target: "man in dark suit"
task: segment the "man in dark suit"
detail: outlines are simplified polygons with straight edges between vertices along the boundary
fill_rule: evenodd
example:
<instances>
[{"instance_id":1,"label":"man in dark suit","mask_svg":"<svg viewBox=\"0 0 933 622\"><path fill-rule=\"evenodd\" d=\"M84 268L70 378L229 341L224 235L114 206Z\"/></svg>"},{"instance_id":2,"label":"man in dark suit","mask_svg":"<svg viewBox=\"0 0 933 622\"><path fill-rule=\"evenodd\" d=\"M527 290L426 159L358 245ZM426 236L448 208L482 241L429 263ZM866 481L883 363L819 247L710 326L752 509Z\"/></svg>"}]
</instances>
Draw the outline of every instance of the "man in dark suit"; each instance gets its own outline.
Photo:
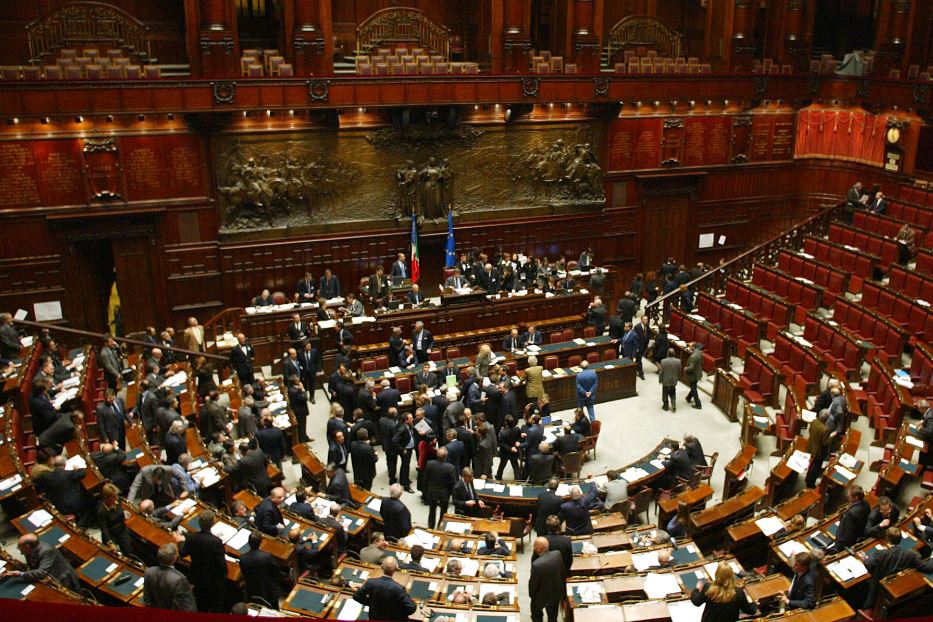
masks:
<instances>
[{"instance_id":1,"label":"man in dark suit","mask_svg":"<svg viewBox=\"0 0 933 622\"><path fill-rule=\"evenodd\" d=\"M308 323L303 321L298 313L293 313L292 320L288 325L287 333L291 345L293 349L297 350L301 348L301 344L312 335L312 328Z\"/></svg>"},{"instance_id":2,"label":"man in dark suit","mask_svg":"<svg viewBox=\"0 0 933 622\"><path fill-rule=\"evenodd\" d=\"M372 446L369 441L369 431L365 428L360 428L357 433L356 439L351 442L350 451L354 483L360 487L368 490L372 488L372 484L376 474L376 466L378 458ZM384 510L381 515L385 516Z\"/></svg>"},{"instance_id":3,"label":"man in dark suit","mask_svg":"<svg viewBox=\"0 0 933 622\"><path fill-rule=\"evenodd\" d=\"M616 312L623 324L632 322L636 308L636 302L631 292L632 291L626 291L624 295L617 301Z\"/></svg>"},{"instance_id":4,"label":"man in dark suit","mask_svg":"<svg viewBox=\"0 0 933 622\"><path fill-rule=\"evenodd\" d=\"M123 451L117 450L113 444L102 442L98 451L91 453L90 457L94 462L104 477L114 483L120 489L122 496L127 496L133 478L123 463L126 459L126 455Z\"/></svg>"},{"instance_id":5,"label":"man in dark suit","mask_svg":"<svg viewBox=\"0 0 933 622\"><path fill-rule=\"evenodd\" d=\"M437 523L438 509L441 516L447 512L451 495L457 480L455 467L447 461L448 451L446 447L442 447L437 450L437 458L428 462L425 467L425 474L424 481L426 482L425 497L429 504L429 511L428 524L429 528L434 529Z\"/></svg>"},{"instance_id":6,"label":"man in dark suit","mask_svg":"<svg viewBox=\"0 0 933 622\"><path fill-rule=\"evenodd\" d=\"M419 306L423 305L426 301L425 295L421 292L418 284L412 284L412 288L407 297L408 303L415 306Z\"/></svg>"},{"instance_id":7,"label":"man in dark suit","mask_svg":"<svg viewBox=\"0 0 933 622\"><path fill-rule=\"evenodd\" d=\"M899 524L900 511L890 498L886 496L878 497L877 506L871 510L868 517L865 532L865 537L883 537L889 527Z\"/></svg>"},{"instance_id":8,"label":"man in dark suit","mask_svg":"<svg viewBox=\"0 0 933 622\"><path fill-rule=\"evenodd\" d=\"M525 435L522 447L526 453L526 460L529 460L534 454L538 453L541 442L544 440L544 429L540 424L540 416L536 414L530 417L528 425L522 431Z\"/></svg>"},{"instance_id":9,"label":"man in dark suit","mask_svg":"<svg viewBox=\"0 0 933 622\"><path fill-rule=\"evenodd\" d=\"M20 337L13 325L13 316L9 313L0 313L0 358L7 360L11 360L18 359L22 348Z\"/></svg>"},{"instance_id":10,"label":"man in dark suit","mask_svg":"<svg viewBox=\"0 0 933 622\"><path fill-rule=\"evenodd\" d=\"M563 428L563 434L557 437L551 446L552 450L561 456L571 453L579 451L579 438L574 431L570 422L565 422Z\"/></svg>"},{"instance_id":11,"label":"man in dark suit","mask_svg":"<svg viewBox=\"0 0 933 622\"><path fill-rule=\"evenodd\" d=\"M241 386L248 384L253 385L255 381L253 370L253 362L255 355L252 347L247 341L245 334L241 332L235 335L239 343L230 350L230 362L231 366L236 372L240 382Z\"/></svg>"},{"instance_id":12,"label":"man in dark suit","mask_svg":"<svg viewBox=\"0 0 933 622\"><path fill-rule=\"evenodd\" d=\"M271 485L266 466L266 456L258 446L257 440L253 438L249 443L240 443L239 448L241 459L232 467L224 466L224 470L233 475L241 488L253 487L258 495L265 496L270 489Z\"/></svg>"},{"instance_id":13,"label":"man in dark suit","mask_svg":"<svg viewBox=\"0 0 933 622\"><path fill-rule=\"evenodd\" d=\"M331 269L324 269L324 275L320 278L319 289L319 296L329 300L335 298L340 297L341 293L341 285L338 277L332 274Z\"/></svg>"},{"instance_id":14,"label":"man in dark suit","mask_svg":"<svg viewBox=\"0 0 933 622\"><path fill-rule=\"evenodd\" d=\"M321 360L319 352L310 341L306 341L303 346L300 354L298 360L301 370L301 376L302 384L309 394L311 403L315 404L315 395L317 383L317 375L321 368Z\"/></svg>"},{"instance_id":15,"label":"man in dark suit","mask_svg":"<svg viewBox=\"0 0 933 622\"><path fill-rule=\"evenodd\" d=\"M180 546L180 555L190 555L190 566L194 593L198 612L220 613L223 611L224 597L224 589L227 573L224 543L210 531L216 519L214 512L210 510L203 510L198 516L199 532L187 532Z\"/></svg>"},{"instance_id":16,"label":"man in dark suit","mask_svg":"<svg viewBox=\"0 0 933 622\"><path fill-rule=\"evenodd\" d=\"M436 388L439 385L439 381L437 377L431 370L429 363L424 363L421 370L414 376L414 383L416 388L423 386L425 386L430 389Z\"/></svg>"},{"instance_id":17,"label":"man in dark suit","mask_svg":"<svg viewBox=\"0 0 933 622\"><path fill-rule=\"evenodd\" d=\"M263 539L258 532L252 532L248 538L249 551L241 556L239 560L239 566L245 581L245 600L249 601L257 596L274 609L278 610L281 594L278 583L279 570L276 562L271 553L259 550Z\"/></svg>"},{"instance_id":18,"label":"man in dark suit","mask_svg":"<svg viewBox=\"0 0 933 622\"><path fill-rule=\"evenodd\" d=\"M509 335L502 340L502 350L509 352L513 352L521 348L521 339L517 328L512 328Z\"/></svg>"},{"instance_id":19,"label":"man in dark suit","mask_svg":"<svg viewBox=\"0 0 933 622\"><path fill-rule=\"evenodd\" d=\"M398 253L397 260L392 265L390 273L394 283L399 283L409 277L405 254L403 253Z\"/></svg>"},{"instance_id":20,"label":"man in dark suit","mask_svg":"<svg viewBox=\"0 0 933 622\"><path fill-rule=\"evenodd\" d=\"M331 502L329 509L329 513L318 520L321 524L334 530L337 545L336 548L338 554L346 553L347 549L347 543L348 537L346 531L338 517L343 509L342 505L337 502Z\"/></svg>"},{"instance_id":21,"label":"man in dark suit","mask_svg":"<svg viewBox=\"0 0 933 622\"><path fill-rule=\"evenodd\" d=\"M27 571L7 570L6 576L20 576L24 580L30 582L37 582L46 577L50 577L71 590L80 591L81 586L77 575L72 567L56 547L39 541L35 534L27 534L20 537L17 542L18 549L25 559L28 569Z\"/></svg>"},{"instance_id":22,"label":"man in dark suit","mask_svg":"<svg viewBox=\"0 0 933 622\"><path fill-rule=\"evenodd\" d=\"M316 283L312 273L309 271L305 271L305 277L296 284L296 288L295 301L299 303L311 303L315 302L317 298L315 294L316 288Z\"/></svg>"},{"instance_id":23,"label":"man in dark suit","mask_svg":"<svg viewBox=\"0 0 933 622\"><path fill-rule=\"evenodd\" d=\"M564 565L565 577L569 576L571 567L573 562L573 548L571 539L567 536L560 533L561 527L560 517L551 514L546 520L547 533L544 537L546 538L549 544L549 550L560 552Z\"/></svg>"},{"instance_id":24,"label":"man in dark suit","mask_svg":"<svg viewBox=\"0 0 933 622\"><path fill-rule=\"evenodd\" d=\"M415 452L417 444L417 435L413 427L413 417L411 413L405 413L403 417L402 421L398 424L393 434L392 441L393 445L397 451L399 459L398 481L409 494L414 492L411 487L410 470L411 457Z\"/></svg>"},{"instance_id":25,"label":"man in dark suit","mask_svg":"<svg viewBox=\"0 0 933 622\"><path fill-rule=\"evenodd\" d=\"M527 473L526 477L531 484L542 484L548 481L554 475L555 467L555 459L551 452L551 446L543 440L539 445L537 452L528 458Z\"/></svg>"},{"instance_id":26,"label":"man in dark suit","mask_svg":"<svg viewBox=\"0 0 933 622\"><path fill-rule=\"evenodd\" d=\"M779 600L789 609L801 608L806 609L814 609L816 602L816 590L818 575L817 570L812 568L812 556L806 552L799 552L794 557L793 569L795 573L789 590L785 593L778 595Z\"/></svg>"},{"instance_id":27,"label":"man in dark suit","mask_svg":"<svg viewBox=\"0 0 933 622\"><path fill-rule=\"evenodd\" d=\"M662 461L665 468L665 472L659 484L662 488L668 489L676 483L677 479L688 480L691 478L693 470L689 457L685 449L676 441L671 441L668 446L670 450L668 458Z\"/></svg>"},{"instance_id":28,"label":"man in dark suit","mask_svg":"<svg viewBox=\"0 0 933 622\"><path fill-rule=\"evenodd\" d=\"M86 527L92 519L91 503L81 483L86 473L86 469L65 470L66 460L63 455L57 455L53 460L53 470L40 478L34 483L37 489L60 513L75 515L79 526Z\"/></svg>"},{"instance_id":29,"label":"man in dark suit","mask_svg":"<svg viewBox=\"0 0 933 622\"><path fill-rule=\"evenodd\" d=\"M444 284L445 288L460 289L465 288L470 286L469 277L464 276L461 269L455 267L451 276L446 279Z\"/></svg>"},{"instance_id":30,"label":"man in dark suit","mask_svg":"<svg viewBox=\"0 0 933 622\"><path fill-rule=\"evenodd\" d=\"M930 572L933 561L929 560L923 562L919 554L914 549L906 549L899 546L902 536L899 528L892 526L885 530L885 540L891 546L882 550L872 549L870 554L860 553L860 556L871 575L869 582L868 594L863 609L867 611L872 611L876 602L880 581L885 578L908 568L919 568L924 574Z\"/></svg>"},{"instance_id":31,"label":"man in dark suit","mask_svg":"<svg viewBox=\"0 0 933 622\"><path fill-rule=\"evenodd\" d=\"M499 292L501 288L501 277L499 273L491 264L487 263L477 275L477 286L485 290L490 294L494 294Z\"/></svg>"},{"instance_id":32,"label":"man in dark suit","mask_svg":"<svg viewBox=\"0 0 933 622\"><path fill-rule=\"evenodd\" d=\"M433 336L429 330L425 329L422 321L417 321L413 332L411 342L418 362L423 363L428 361L431 350L434 344Z\"/></svg>"},{"instance_id":33,"label":"man in dark suit","mask_svg":"<svg viewBox=\"0 0 933 622\"><path fill-rule=\"evenodd\" d=\"M355 507L356 503L353 500L350 492L349 483L346 473L343 469L332 463L328 463L325 467L325 473L328 479L328 483L325 494L330 499L338 502L342 504L348 504Z\"/></svg>"},{"instance_id":34,"label":"man in dark suit","mask_svg":"<svg viewBox=\"0 0 933 622\"><path fill-rule=\"evenodd\" d=\"M580 486L575 485L571 489L570 495L571 499L561 505L560 516L566 526L566 533L573 535L587 535L593 533L593 528L587 504L588 499L584 499L584 495Z\"/></svg>"},{"instance_id":35,"label":"man in dark suit","mask_svg":"<svg viewBox=\"0 0 933 622\"><path fill-rule=\"evenodd\" d=\"M389 279L385 276L383 268L379 266L376 271L376 273L369 277L368 293L372 301L373 305L377 308L385 307L391 297Z\"/></svg>"},{"instance_id":36,"label":"man in dark suit","mask_svg":"<svg viewBox=\"0 0 933 622\"><path fill-rule=\"evenodd\" d=\"M384 537L397 540L405 537L411 532L412 526L411 514L409 510L401 500L402 488L400 484L394 484L389 487L389 497L383 497L380 512L384 525Z\"/></svg>"},{"instance_id":37,"label":"man in dark suit","mask_svg":"<svg viewBox=\"0 0 933 622\"><path fill-rule=\"evenodd\" d=\"M547 489L538 495L538 500L534 522L534 528L536 533L540 536L544 535L547 531L546 522L549 516L554 515L556 516L560 514L560 509L565 499L555 494L560 482L557 478L551 478L547 484Z\"/></svg>"},{"instance_id":38,"label":"man in dark suit","mask_svg":"<svg viewBox=\"0 0 933 622\"><path fill-rule=\"evenodd\" d=\"M337 344L339 349L343 349L346 346L353 345L354 337L350 330L346 328L343 320L337 320L335 325Z\"/></svg>"},{"instance_id":39,"label":"man in dark suit","mask_svg":"<svg viewBox=\"0 0 933 622\"><path fill-rule=\"evenodd\" d=\"M392 332L389 338L389 350L388 352L389 366L399 366L401 357L404 351L405 347L404 339L402 335L402 329L398 326L392 327Z\"/></svg>"},{"instance_id":40,"label":"man in dark suit","mask_svg":"<svg viewBox=\"0 0 933 622\"><path fill-rule=\"evenodd\" d=\"M480 510L485 509L485 504L477 495L474 486L474 476L471 468L467 467L462 469L461 478L452 489L452 496L456 513L468 516L478 516Z\"/></svg>"},{"instance_id":41,"label":"man in dark suit","mask_svg":"<svg viewBox=\"0 0 933 622\"><path fill-rule=\"evenodd\" d=\"M638 347L634 359L636 363L636 368L640 378L644 381L644 375L642 359L646 353L651 335L648 316L645 313L634 326L633 331L636 335L638 339Z\"/></svg>"},{"instance_id":42,"label":"man in dark suit","mask_svg":"<svg viewBox=\"0 0 933 622\"><path fill-rule=\"evenodd\" d=\"M348 449L345 442L345 435L343 431L338 430L334 436L334 441L330 446L328 452L328 462L335 464L339 468L346 471L349 456Z\"/></svg>"},{"instance_id":43,"label":"man in dark suit","mask_svg":"<svg viewBox=\"0 0 933 622\"><path fill-rule=\"evenodd\" d=\"M285 500L286 494L284 489L280 487L276 487L271 490L269 495L262 500L255 510L255 526L261 532L274 537L278 536L280 532L284 527L284 523L280 507Z\"/></svg>"},{"instance_id":44,"label":"man in dark suit","mask_svg":"<svg viewBox=\"0 0 933 622\"><path fill-rule=\"evenodd\" d=\"M529 325L528 330L521 338L521 347L524 349L530 345L541 346L543 343L543 335L537 331L535 325Z\"/></svg>"},{"instance_id":45,"label":"man in dark suit","mask_svg":"<svg viewBox=\"0 0 933 622\"><path fill-rule=\"evenodd\" d=\"M381 563L382 576L374 579L369 579L353 595L354 600L369 607L369 618L373 620L398 621L408 620L409 616L417 610L417 606L403 586L392 578L398 567L398 563L395 557L387 556Z\"/></svg>"},{"instance_id":46,"label":"man in dark suit","mask_svg":"<svg viewBox=\"0 0 933 622\"><path fill-rule=\"evenodd\" d=\"M390 408L397 408L401 400L401 395L397 388L392 387L386 378L381 383L382 388L376 397L376 402L380 412L384 414L388 412Z\"/></svg>"},{"instance_id":47,"label":"man in dark suit","mask_svg":"<svg viewBox=\"0 0 933 622\"><path fill-rule=\"evenodd\" d=\"M29 400L29 409L32 417L33 433L38 436L54 423L58 419L60 415L52 403L48 393L48 381L41 379L34 382L32 395Z\"/></svg>"},{"instance_id":48,"label":"man in dark suit","mask_svg":"<svg viewBox=\"0 0 933 622\"><path fill-rule=\"evenodd\" d=\"M451 428L447 430L446 436L447 442L445 446L449 462L454 466L455 472L455 478L459 480L459 474L461 470L468 462L466 458L466 451L464 443L458 436L458 432L456 428Z\"/></svg>"},{"instance_id":49,"label":"man in dark suit","mask_svg":"<svg viewBox=\"0 0 933 622\"><path fill-rule=\"evenodd\" d=\"M287 450L285 437L283 432L274 426L274 422L272 417L268 410L264 408L260 423L260 427L256 433L255 439L259 447L269 460L281 470L282 462Z\"/></svg>"},{"instance_id":50,"label":"man in dark suit","mask_svg":"<svg viewBox=\"0 0 933 622\"><path fill-rule=\"evenodd\" d=\"M864 491L860 485L850 485L848 493L849 505L841 517L835 536L835 543L827 549L827 553L837 553L851 546L864 537L865 528L870 510L870 506L864 498Z\"/></svg>"},{"instance_id":51,"label":"man in dark suit","mask_svg":"<svg viewBox=\"0 0 933 622\"><path fill-rule=\"evenodd\" d=\"M307 393L299 376L292 376L290 379L287 394L290 407L295 416L297 423L298 441L302 443L308 442L309 438L307 432L307 419L309 415L309 411L307 401Z\"/></svg>"},{"instance_id":52,"label":"man in dark suit","mask_svg":"<svg viewBox=\"0 0 933 622\"><path fill-rule=\"evenodd\" d=\"M120 355L119 347L113 337L109 336L105 340L105 344L101 347L99 360L101 368L104 372L105 379L109 388L116 390L120 379L123 367L122 357Z\"/></svg>"},{"instance_id":53,"label":"man in dark suit","mask_svg":"<svg viewBox=\"0 0 933 622\"><path fill-rule=\"evenodd\" d=\"M144 577L143 602L146 607L173 610L195 612L197 608L191 585L183 574L173 567L178 558L178 549L174 543L166 543L159 547L157 554L158 565L146 569Z\"/></svg>"},{"instance_id":54,"label":"man in dark suit","mask_svg":"<svg viewBox=\"0 0 933 622\"><path fill-rule=\"evenodd\" d=\"M543 622L543 612L547 610L548 622L557 622L559 607L565 593L563 560L559 552L549 550L549 542L543 537L537 537L534 542L533 548L536 559L532 562L528 590L531 601L531 622Z\"/></svg>"},{"instance_id":55,"label":"man in dark suit","mask_svg":"<svg viewBox=\"0 0 933 622\"><path fill-rule=\"evenodd\" d=\"M498 386L499 395L497 419L493 422L498 424L496 428L501 427L501 422L504 421L506 416L510 415L517 420L518 416L517 398L512 386L511 382L501 382ZM488 413L487 420L490 420Z\"/></svg>"},{"instance_id":56,"label":"man in dark suit","mask_svg":"<svg viewBox=\"0 0 933 622\"><path fill-rule=\"evenodd\" d=\"M625 335L624 323L617 311L616 313L610 316L608 322L608 335L613 343L617 343Z\"/></svg>"}]
</instances>

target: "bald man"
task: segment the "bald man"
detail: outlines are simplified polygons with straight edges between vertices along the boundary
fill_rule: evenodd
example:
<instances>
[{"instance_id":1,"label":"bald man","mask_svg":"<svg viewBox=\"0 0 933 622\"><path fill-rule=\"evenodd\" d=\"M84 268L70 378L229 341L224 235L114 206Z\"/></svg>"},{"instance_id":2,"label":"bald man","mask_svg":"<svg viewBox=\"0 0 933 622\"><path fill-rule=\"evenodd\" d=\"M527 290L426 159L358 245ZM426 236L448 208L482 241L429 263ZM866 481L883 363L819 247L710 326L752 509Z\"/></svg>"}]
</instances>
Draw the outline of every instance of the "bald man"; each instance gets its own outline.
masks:
<instances>
[{"instance_id":1,"label":"bald man","mask_svg":"<svg viewBox=\"0 0 933 622\"><path fill-rule=\"evenodd\" d=\"M354 600L369 607L369 619L390 621L399 620L407 620L417 609L416 605L404 587L392 578L398 567L398 563L395 557L389 556L381 561L382 576L374 579L368 579L364 585L353 595Z\"/></svg>"},{"instance_id":2,"label":"bald man","mask_svg":"<svg viewBox=\"0 0 933 622\"><path fill-rule=\"evenodd\" d=\"M35 534L28 534L20 537L17 543L17 548L25 558L29 570L24 572L18 571L10 571L5 574L12 576L21 576L25 581L36 582L46 577L50 577L69 589L77 591L80 589L80 583L76 573L58 549L50 545L39 541Z\"/></svg>"},{"instance_id":3,"label":"bald man","mask_svg":"<svg viewBox=\"0 0 933 622\"><path fill-rule=\"evenodd\" d=\"M548 622L557 622L560 603L564 592L564 567L561 552L549 550L549 541L543 537L539 537L534 540L533 549L535 558L532 562L528 590L531 601L531 622L542 622L544 611L547 610Z\"/></svg>"}]
</instances>

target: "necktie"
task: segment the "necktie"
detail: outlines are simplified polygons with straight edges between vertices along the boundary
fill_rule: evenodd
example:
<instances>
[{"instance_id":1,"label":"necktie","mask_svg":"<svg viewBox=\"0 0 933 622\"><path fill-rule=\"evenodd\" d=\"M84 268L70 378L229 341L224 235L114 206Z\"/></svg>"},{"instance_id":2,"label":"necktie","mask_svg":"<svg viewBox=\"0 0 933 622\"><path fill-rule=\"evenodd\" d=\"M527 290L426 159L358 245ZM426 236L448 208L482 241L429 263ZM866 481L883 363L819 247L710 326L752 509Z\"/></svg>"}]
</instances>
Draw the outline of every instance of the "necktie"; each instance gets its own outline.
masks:
<instances>
[{"instance_id":1,"label":"necktie","mask_svg":"<svg viewBox=\"0 0 933 622\"><path fill-rule=\"evenodd\" d=\"M118 404L115 400L113 403L112 401L112 408L115 414L118 416L121 414Z\"/></svg>"},{"instance_id":2,"label":"necktie","mask_svg":"<svg viewBox=\"0 0 933 622\"><path fill-rule=\"evenodd\" d=\"M468 484L468 488L469 492L470 500L475 500L475 494L474 489L472 484Z\"/></svg>"}]
</instances>

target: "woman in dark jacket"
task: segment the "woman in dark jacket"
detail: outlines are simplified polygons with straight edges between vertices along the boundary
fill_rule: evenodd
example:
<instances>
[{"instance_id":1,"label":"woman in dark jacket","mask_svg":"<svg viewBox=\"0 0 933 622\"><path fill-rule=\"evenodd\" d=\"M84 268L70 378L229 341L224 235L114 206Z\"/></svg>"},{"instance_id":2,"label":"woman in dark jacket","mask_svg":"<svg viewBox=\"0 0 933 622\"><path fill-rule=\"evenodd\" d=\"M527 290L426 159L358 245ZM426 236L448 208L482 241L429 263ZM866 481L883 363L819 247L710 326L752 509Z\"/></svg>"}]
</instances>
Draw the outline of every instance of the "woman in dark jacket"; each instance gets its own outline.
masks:
<instances>
[{"instance_id":1,"label":"woman in dark jacket","mask_svg":"<svg viewBox=\"0 0 933 622\"><path fill-rule=\"evenodd\" d=\"M736 622L741 612L751 615L756 613L758 609L755 603L749 601L743 591L737 590L735 586L735 578L732 568L725 562L720 562L717 566L713 582L708 587L703 580L699 582L691 595L691 602L696 606L705 605L700 622Z\"/></svg>"},{"instance_id":2,"label":"woman in dark jacket","mask_svg":"<svg viewBox=\"0 0 933 622\"><path fill-rule=\"evenodd\" d=\"M122 502L119 497L119 489L113 484L108 482L101 488L100 501L97 510L97 519L101 535L101 539L104 544L116 545L124 555L132 555L133 552L128 530L125 523L125 517Z\"/></svg>"},{"instance_id":3,"label":"woman in dark jacket","mask_svg":"<svg viewBox=\"0 0 933 622\"><path fill-rule=\"evenodd\" d=\"M213 391L218 388L214 379L213 368L207 364L206 357L200 356L196 359L195 368L195 373L198 395L203 399Z\"/></svg>"},{"instance_id":4,"label":"woman in dark jacket","mask_svg":"<svg viewBox=\"0 0 933 622\"><path fill-rule=\"evenodd\" d=\"M504 424L499 431L498 440L498 454L500 459L496 475L496 479L501 480L507 463L511 463L513 470L513 478L517 479L520 477L519 460L519 452L516 447L516 443L521 442L521 431L516 424L514 417L511 415L505 415Z\"/></svg>"}]
</instances>

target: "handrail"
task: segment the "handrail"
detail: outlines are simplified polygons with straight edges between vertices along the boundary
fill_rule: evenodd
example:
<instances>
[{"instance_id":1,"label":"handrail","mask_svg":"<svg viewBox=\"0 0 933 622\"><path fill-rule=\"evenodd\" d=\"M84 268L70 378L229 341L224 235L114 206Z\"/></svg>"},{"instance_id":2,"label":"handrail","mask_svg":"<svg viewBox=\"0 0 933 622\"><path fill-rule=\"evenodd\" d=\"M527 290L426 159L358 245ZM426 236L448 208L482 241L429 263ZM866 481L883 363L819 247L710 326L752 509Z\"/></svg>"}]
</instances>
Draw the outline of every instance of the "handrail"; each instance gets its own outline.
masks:
<instances>
[{"instance_id":1,"label":"handrail","mask_svg":"<svg viewBox=\"0 0 933 622\"><path fill-rule=\"evenodd\" d=\"M644 15L630 15L620 20L610 29L607 46L610 57L619 49L623 48L627 45L654 45L661 56L680 57L682 47L683 35L670 27L661 20L655 17Z\"/></svg>"},{"instance_id":2,"label":"handrail","mask_svg":"<svg viewBox=\"0 0 933 622\"><path fill-rule=\"evenodd\" d=\"M694 292L706 291L714 295L725 290L725 281L732 276L744 281L750 277L754 263L766 258L769 265L775 264L778 253L785 248L799 246L805 236L812 234L824 235L828 229L829 224L836 212L841 210L843 203L828 206L791 228L714 268L686 284L687 288ZM681 294L679 288L646 304L645 313L656 323L669 317L670 308Z\"/></svg>"},{"instance_id":3,"label":"handrail","mask_svg":"<svg viewBox=\"0 0 933 622\"><path fill-rule=\"evenodd\" d=\"M14 323L35 328L43 329L47 329L51 331L75 335L87 338L97 343L109 335L102 334L48 323L14 319ZM186 355L190 358L200 356L225 363L227 362L227 358L222 356L205 352L192 351L187 349L176 346L162 346L158 346L160 350L168 350ZM145 348L151 348L154 344L139 340L123 337L117 337L112 337L118 342L134 346Z\"/></svg>"},{"instance_id":4,"label":"handrail","mask_svg":"<svg viewBox=\"0 0 933 622\"><path fill-rule=\"evenodd\" d=\"M449 44L450 29L432 19L419 9L408 7L388 7L375 12L360 24L356 30L357 38L356 48L359 52L368 53L370 48L395 39L417 39L420 44L449 59Z\"/></svg>"}]
</instances>

